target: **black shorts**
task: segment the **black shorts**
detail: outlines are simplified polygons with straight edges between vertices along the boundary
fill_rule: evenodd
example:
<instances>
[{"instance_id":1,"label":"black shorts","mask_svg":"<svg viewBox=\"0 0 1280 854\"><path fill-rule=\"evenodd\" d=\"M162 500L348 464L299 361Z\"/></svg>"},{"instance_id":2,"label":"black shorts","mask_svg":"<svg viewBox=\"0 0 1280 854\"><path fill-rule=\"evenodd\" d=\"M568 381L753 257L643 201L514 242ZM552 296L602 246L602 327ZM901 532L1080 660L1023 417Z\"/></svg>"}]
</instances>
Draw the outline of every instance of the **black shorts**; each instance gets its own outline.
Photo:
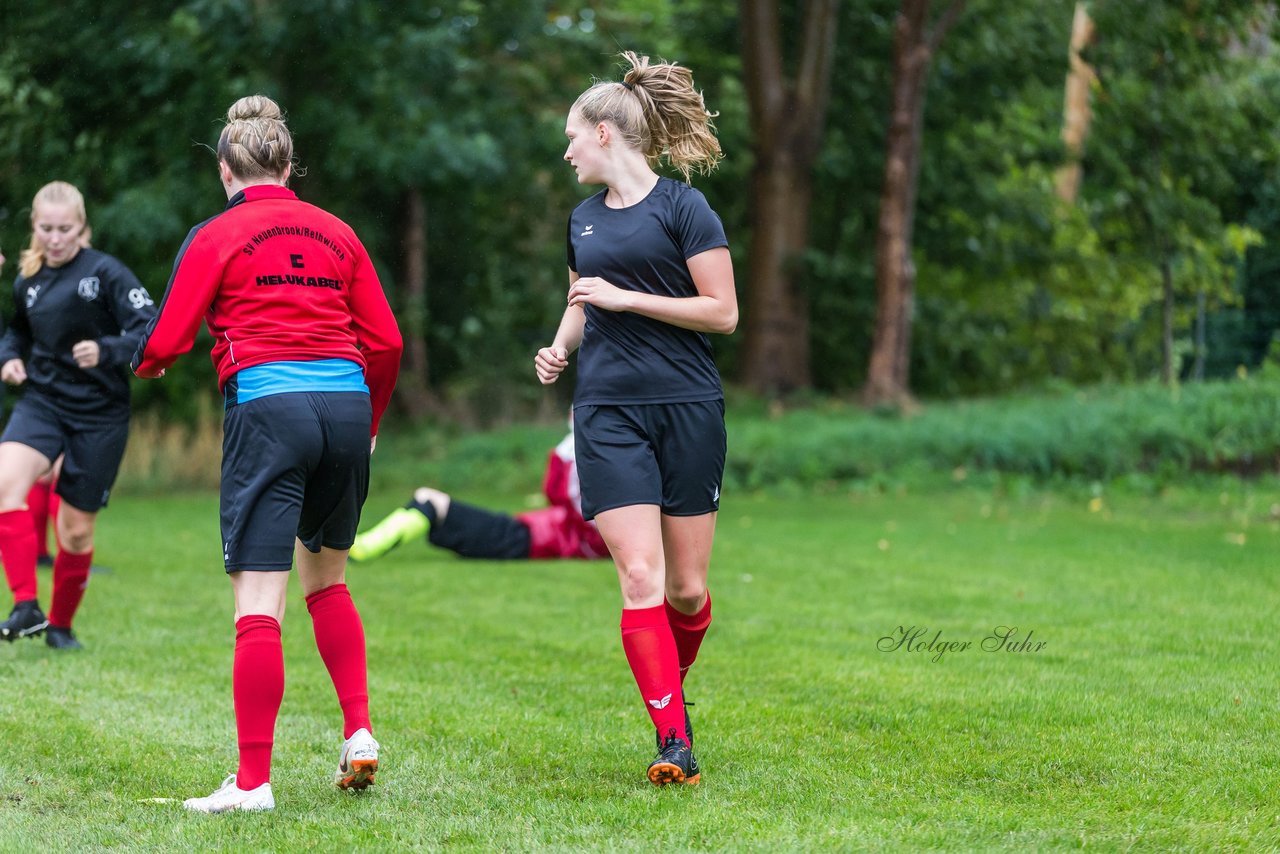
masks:
<instances>
[{"instance_id":1,"label":"black shorts","mask_svg":"<svg viewBox=\"0 0 1280 854\"><path fill-rule=\"evenodd\" d=\"M321 548L348 549L354 541L361 510L368 493L371 420L370 396L360 392L296 392L271 395L229 407L225 413L221 497L221 526L226 570L287 571L292 567L295 536L313 553Z\"/></svg>"},{"instance_id":2,"label":"black shorts","mask_svg":"<svg viewBox=\"0 0 1280 854\"><path fill-rule=\"evenodd\" d=\"M84 512L94 513L106 506L125 451L129 430L127 411L124 418L92 418L66 413L38 395L27 394L15 405L0 442L15 442L31 447L53 462L61 455L65 456L56 490L57 494L70 505Z\"/></svg>"},{"instance_id":3,"label":"black shorts","mask_svg":"<svg viewBox=\"0 0 1280 854\"><path fill-rule=\"evenodd\" d=\"M701 402L630 405L582 405L574 408L575 452L580 483L584 518L590 521L596 514L621 507L642 504L658 504L663 514L674 516L697 516L717 511L726 454L726 437L723 400Z\"/></svg>"}]
</instances>

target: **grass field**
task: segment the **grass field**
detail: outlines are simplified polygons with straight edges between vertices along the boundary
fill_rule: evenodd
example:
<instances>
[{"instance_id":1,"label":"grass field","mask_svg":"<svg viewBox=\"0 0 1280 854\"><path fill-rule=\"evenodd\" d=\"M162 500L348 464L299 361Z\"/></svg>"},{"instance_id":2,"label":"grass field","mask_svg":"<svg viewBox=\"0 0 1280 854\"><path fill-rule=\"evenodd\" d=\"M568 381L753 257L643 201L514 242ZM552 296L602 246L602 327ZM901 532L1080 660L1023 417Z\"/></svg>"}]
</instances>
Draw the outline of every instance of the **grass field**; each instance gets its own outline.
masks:
<instances>
[{"instance_id":1,"label":"grass field","mask_svg":"<svg viewBox=\"0 0 1280 854\"><path fill-rule=\"evenodd\" d=\"M471 564L413 545L348 576L368 632L374 719L385 762L377 788L362 796L343 795L328 784L341 738L338 706L314 647L300 594L292 597L284 628L287 688L277 732L274 813L199 816L151 799L207 794L233 769L230 587L220 575L215 497L118 498L102 519L97 560L114 571L94 576L77 628L88 650L59 656L35 641L0 648L0 850L280 850L531 849L620 850L1152 850L1255 849L1280 847L1276 604L1280 590L1280 491L1274 482L1223 481L1157 496L1032 492L1009 498L971 487L889 495L849 492L790 498L726 497L712 573L716 620L688 684L704 772L702 786L656 790L643 777L654 742L619 646L617 585L607 563ZM1021 651L984 651L981 643L1001 626L1015 627ZM370 499L369 516L387 511L402 498L389 490Z\"/></svg>"}]
</instances>

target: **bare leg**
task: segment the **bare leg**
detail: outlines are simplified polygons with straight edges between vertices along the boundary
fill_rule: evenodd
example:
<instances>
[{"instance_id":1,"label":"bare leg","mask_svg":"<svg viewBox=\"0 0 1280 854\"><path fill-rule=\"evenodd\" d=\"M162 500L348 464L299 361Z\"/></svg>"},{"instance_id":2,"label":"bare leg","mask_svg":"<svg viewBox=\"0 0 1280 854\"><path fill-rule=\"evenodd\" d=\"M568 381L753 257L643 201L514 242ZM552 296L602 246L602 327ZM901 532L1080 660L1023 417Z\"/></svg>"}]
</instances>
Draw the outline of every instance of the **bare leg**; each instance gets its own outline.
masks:
<instances>
[{"instance_id":1,"label":"bare leg","mask_svg":"<svg viewBox=\"0 0 1280 854\"><path fill-rule=\"evenodd\" d=\"M337 584L345 583L345 572L348 554L348 550L337 550L322 547L318 553L312 553L298 540L295 545L295 558L304 595L308 596L319 591Z\"/></svg>"},{"instance_id":2,"label":"bare leg","mask_svg":"<svg viewBox=\"0 0 1280 854\"><path fill-rule=\"evenodd\" d=\"M60 504L55 522L58 540L61 549L73 554L83 554L92 551L94 546L94 533L97 513L82 511L63 500Z\"/></svg>"},{"instance_id":3,"label":"bare leg","mask_svg":"<svg viewBox=\"0 0 1280 854\"><path fill-rule=\"evenodd\" d=\"M52 462L42 454L29 446L16 442L2 442L0 446L0 494L0 513L13 510L27 510L26 498L31 488L39 478L50 470Z\"/></svg>"},{"instance_id":4,"label":"bare leg","mask_svg":"<svg viewBox=\"0 0 1280 854\"><path fill-rule=\"evenodd\" d=\"M682 683L694 662L711 621L711 611L707 580L716 520L716 513L692 517L663 516L663 532L666 554L666 607L668 620L677 649Z\"/></svg>"},{"instance_id":5,"label":"bare leg","mask_svg":"<svg viewBox=\"0 0 1280 854\"><path fill-rule=\"evenodd\" d=\"M677 740L686 729L677 649L664 604L666 562L662 517L657 505L634 505L598 513L595 520L615 562L622 594L621 635L623 649L650 719L655 728L662 755L650 765L649 777L656 784L685 780L686 772L668 762L667 752L676 751L691 760L690 746ZM690 772L690 782L696 781L696 774Z\"/></svg>"},{"instance_id":6,"label":"bare leg","mask_svg":"<svg viewBox=\"0 0 1280 854\"><path fill-rule=\"evenodd\" d=\"M661 605L663 600L665 570L663 524L659 508L655 505L633 505L598 513L595 520L615 562L625 609L649 608Z\"/></svg>"},{"instance_id":7,"label":"bare leg","mask_svg":"<svg viewBox=\"0 0 1280 854\"><path fill-rule=\"evenodd\" d=\"M699 516L686 517L662 516L662 531L666 560L665 595L674 608L686 614L696 614L705 603L707 592L707 580L717 516L716 512Z\"/></svg>"}]
</instances>

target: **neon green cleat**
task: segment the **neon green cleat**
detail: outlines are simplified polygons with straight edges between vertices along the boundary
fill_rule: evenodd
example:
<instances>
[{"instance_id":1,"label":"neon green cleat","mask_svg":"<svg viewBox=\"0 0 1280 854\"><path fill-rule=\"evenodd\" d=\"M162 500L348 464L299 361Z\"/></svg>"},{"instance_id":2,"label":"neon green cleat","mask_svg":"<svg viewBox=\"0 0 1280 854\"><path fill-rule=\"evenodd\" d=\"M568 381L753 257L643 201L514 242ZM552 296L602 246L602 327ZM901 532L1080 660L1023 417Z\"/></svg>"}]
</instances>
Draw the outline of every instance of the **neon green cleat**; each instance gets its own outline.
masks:
<instances>
[{"instance_id":1,"label":"neon green cleat","mask_svg":"<svg viewBox=\"0 0 1280 854\"><path fill-rule=\"evenodd\" d=\"M400 507L371 529L357 536L349 552L349 557L358 562L363 562L378 559L403 543L422 537L429 530L430 522L424 514L416 510Z\"/></svg>"}]
</instances>

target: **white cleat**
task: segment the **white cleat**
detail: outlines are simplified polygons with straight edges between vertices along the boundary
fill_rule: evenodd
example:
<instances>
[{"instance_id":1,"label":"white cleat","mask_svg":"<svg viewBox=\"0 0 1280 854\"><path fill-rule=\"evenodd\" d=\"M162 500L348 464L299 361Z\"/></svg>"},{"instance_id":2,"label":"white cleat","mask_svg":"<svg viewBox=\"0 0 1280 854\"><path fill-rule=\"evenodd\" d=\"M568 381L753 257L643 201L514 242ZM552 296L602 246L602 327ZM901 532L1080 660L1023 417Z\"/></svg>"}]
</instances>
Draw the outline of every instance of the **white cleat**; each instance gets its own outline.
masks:
<instances>
[{"instance_id":1,"label":"white cleat","mask_svg":"<svg viewBox=\"0 0 1280 854\"><path fill-rule=\"evenodd\" d=\"M367 729L361 728L351 735L344 743L340 754L338 768L334 778L336 786L342 789L363 789L375 783L374 776L378 768L378 757L379 745Z\"/></svg>"},{"instance_id":2,"label":"white cleat","mask_svg":"<svg viewBox=\"0 0 1280 854\"><path fill-rule=\"evenodd\" d=\"M275 805L270 782L264 783L252 790L246 791L239 788L236 782L236 774L227 777L219 788L209 796L186 799L183 804L186 809L211 814L216 814L235 810L256 811L273 810Z\"/></svg>"}]
</instances>

